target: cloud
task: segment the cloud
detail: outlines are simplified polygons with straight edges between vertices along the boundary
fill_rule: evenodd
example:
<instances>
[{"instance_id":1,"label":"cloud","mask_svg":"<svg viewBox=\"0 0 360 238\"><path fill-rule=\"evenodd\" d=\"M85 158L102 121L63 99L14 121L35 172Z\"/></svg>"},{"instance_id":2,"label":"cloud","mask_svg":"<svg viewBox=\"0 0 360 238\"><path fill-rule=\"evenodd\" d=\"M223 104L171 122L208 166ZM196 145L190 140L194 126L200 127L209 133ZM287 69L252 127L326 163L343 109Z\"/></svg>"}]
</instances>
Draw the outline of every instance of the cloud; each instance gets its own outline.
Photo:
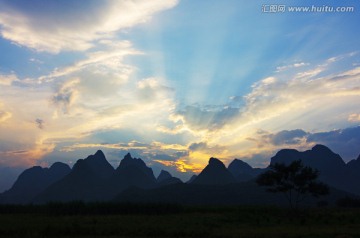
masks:
<instances>
[{"instance_id":1,"label":"cloud","mask_svg":"<svg viewBox=\"0 0 360 238\"><path fill-rule=\"evenodd\" d=\"M278 150L286 148L292 148L300 150L304 150L309 149L316 144L322 144L327 146L335 152L340 154L345 161L348 161L352 159L356 159L360 152L359 146L360 142L360 126L358 127L354 127L348 128L329 131L311 133L300 129L292 130L285 130L274 133L271 133L263 131L256 136L251 138L250 137L251 141L256 142L258 146L266 148L274 153Z\"/></svg>"},{"instance_id":2,"label":"cloud","mask_svg":"<svg viewBox=\"0 0 360 238\"><path fill-rule=\"evenodd\" d=\"M223 154L227 149L225 146L215 145L210 145L206 142L200 142L198 143L194 143L190 144L188 148L190 152L202 152L210 155L211 156L215 156Z\"/></svg>"},{"instance_id":3,"label":"cloud","mask_svg":"<svg viewBox=\"0 0 360 238\"><path fill-rule=\"evenodd\" d=\"M326 145L330 147L334 151L342 156L345 161L348 161L352 159L356 159L360 153L359 145L360 143L360 126L356 127L348 128L344 129L340 129L326 132L312 133L307 138L307 142L312 143L318 143Z\"/></svg>"},{"instance_id":4,"label":"cloud","mask_svg":"<svg viewBox=\"0 0 360 238\"><path fill-rule=\"evenodd\" d=\"M184 173L189 172L197 173L200 173L204 167L204 166L205 165L201 164L192 163L186 160L182 159L179 159L175 161L156 160L153 161L161 164L167 167L174 167L178 170L177 171Z\"/></svg>"},{"instance_id":5,"label":"cloud","mask_svg":"<svg viewBox=\"0 0 360 238\"><path fill-rule=\"evenodd\" d=\"M103 74L108 72L106 71L111 71L111 73L115 73L119 75L123 75L127 76L133 71L134 67L122 63L125 57L131 55L138 55L142 54L141 52L132 48L131 42L127 41L120 41L110 42L103 40L99 42L98 49L95 51L85 54L85 58L76 62L69 66L61 68L56 68L49 74L38 77L40 82L48 82L58 78L71 76L83 71L89 71Z\"/></svg>"},{"instance_id":6,"label":"cloud","mask_svg":"<svg viewBox=\"0 0 360 238\"><path fill-rule=\"evenodd\" d=\"M63 111L65 114L69 112L70 107L75 101L78 96L79 92L77 88L78 83L79 85L80 80L78 79L73 79L64 83L52 97L51 100L52 103Z\"/></svg>"},{"instance_id":7,"label":"cloud","mask_svg":"<svg viewBox=\"0 0 360 238\"><path fill-rule=\"evenodd\" d=\"M80 148L103 148L121 150L145 150L150 153L151 152L167 151L175 153L182 152L186 151L188 147L177 144L167 144L160 142L144 143L136 141L129 141L131 142L123 143L118 143L110 144L106 143L98 144L91 143L87 144L73 144L73 145L62 148L62 151L67 151L65 152L73 151Z\"/></svg>"},{"instance_id":8,"label":"cloud","mask_svg":"<svg viewBox=\"0 0 360 238\"><path fill-rule=\"evenodd\" d=\"M250 92L244 96L233 96L226 105L189 105L175 111L169 118L175 123L171 126L163 126L157 129L165 133L174 134L190 131L195 137L189 145L189 154L187 159L193 163L202 164L211 156L216 156L226 161L236 158L247 158L249 162L256 157L256 165L265 164L277 150L288 147L303 150L309 149L313 145L322 141L311 141L307 139L318 132L351 126L351 123L347 123L351 114L358 109L360 97L360 76L357 72L360 68L351 66L345 70L337 64L344 64L344 60L351 59L344 57L332 62L321 62L312 67L297 67L292 70L264 78L253 84ZM338 152L347 160L356 154L356 149L348 147L351 154L341 150L332 143L323 143ZM349 120L356 120L358 116L352 115ZM215 150L216 145L222 145Z\"/></svg>"},{"instance_id":9,"label":"cloud","mask_svg":"<svg viewBox=\"0 0 360 238\"><path fill-rule=\"evenodd\" d=\"M12 117L12 114L11 113L6 111L1 111L0 109L0 122L4 122Z\"/></svg>"},{"instance_id":10,"label":"cloud","mask_svg":"<svg viewBox=\"0 0 360 238\"><path fill-rule=\"evenodd\" d=\"M197 131L197 130L202 131L211 131L220 129L228 123L231 123L232 119L239 115L239 108L227 107L214 107L210 108L194 105L196 106L187 106L182 110L177 111L173 116L173 120L176 121L180 120L184 124L192 130Z\"/></svg>"},{"instance_id":11,"label":"cloud","mask_svg":"<svg viewBox=\"0 0 360 238\"><path fill-rule=\"evenodd\" d=\"M161 138L159 142L149 143L152 136L150 132L161 125L173 124L169 117L175 109L174 92L165 79L155 78L137 78L134 74L137 68L124 62L126 56L144 54L133 48L132 42L120 39L123 35L121 31L147 21L156 13L173 7L177 4L177 0L163 1L157 0L148 2L144 0L122 1L109 0L101 3L91 0L86 2L80 1L52 2L40 0L35 0L30 4L25 1L0 1L0 32L2 37L17 45L27 47L35 50L56 53L67 51L87 51L75 55L78 60L36 78L29 78L18 80L15 73L8 75L0 75L0 86L12 86L1 92L1 100L6 99L7 108L0 107L0 121L5 123L0 123L0 134L9 136L1 140L1 143L8 142L14 146L5 149L0 156L2 161L9 163L16 160L20 163L33 164L47 153L52 153L56 147L69 140L76 145L68 150L79 150L96 146L116 150L137 149L155 156L165 152L170 156L180 153L185 153L181 146L174 143L165 144ZM141 136L147 143L135 143L132 138L128 144L102 144L96 134L102 131L112 131L126 129L132 133ZM50 61L62 59L63 55L49 56ZM45 62L43 68L51 66L39 55L41 61ZM40 63L35 56L29 61ZM46 130L36 130L34 124L40 129L44 128L46 121Z\"/></svg>"},{"instance_id":12,"label":"cloud","mask_svg":"<svg viewBox=\"0 0 360 238\"><path fill-rule=\"evenodd\" d=\"M18 44L40 51L44 51L55 53L66 50L83 51L93 47L97 41L104 39L111 39L117 31L131 27L149 20L153 14L173 7L177 4L177 0L161 1L162 0L149 1L143 0L123 1L111 0L103 2L92 0L85 2L78 0L73 1L57 2L41 0L32 1L32 5L22 2L6 0L0 3L0 17L1 33L2 37Z\"/></svg>"},{"instance_id":13,"label":"cloud","mask_svg":"<svg viewBox=\"0 0 360 238\"><path fill-rule=\"evenodd\" d=\"M349 115L348 120L348 121L353 122L360 122L360 114L352 113L354 114Z\"/></svg>"},{"instance_id":14,"label":"cloud","mask_svg":"<svg viewBox=\"0 0 360 238\"><path fill-rule=\"evenodd\" d=\"M13 85L12 84L13 82L18 80L16 75L15 74L11 74L5 75L7 74L1 74L0 72L0 85L7 86Z\"/></svg>"},{"instance_id":15,"label":"cloud","mask_svg":"<svg viewBox=\"0 0 360 238\"><path fill-rule=\"evenodd\" d=\"M15 142L7 143L5 147L0 149L0 159L1 157L0 163L9 166L31 166L36 165L38 160L44 156L52 152L55 148L55 144L47 143L43 141L39 140L32 143L28 142L29 138L25 138L24 142ZM0 139L1 143L4 142Z\"/></svg>"},{"instance_id":16,"label":"cloud","mask_svg":"<svg viewBox=\"0 0 360 238\"><path fill-rule=\"evenodd\" d=\"M193 151L202 150L207 148L207 143L203 142L199 142L201 143L193 143L189 146L189 150Z\"/></svg>"},{"instance_id":17,"label":"cloud","mask_svg":"<svg viewBox=\"0 0 360 238\"><path fill-rule=\"evenodd\" d=\"M279 65L276 69L276 72L282 72L290 69L302 67L310 65L309 63L302 62L298 62L296 63L288 65L280 66Z\"/></svg>"},{"instance_id":18,"label":"cloud","mask_svg":"<svg viewBox=\"0 0 360 238\"><path fill-rule=\"evenodd\" d=\"M36 124L39 129L44 129L44 124L45 124L44 120L37 118L35 121Z\"/></svg>"},{"instance_id":19,"label":"cloud","mask_svg":"<svg viewBox=\"0 0 360 238\"><path fill-rule=\"evenodd\" d=\"M272 121L278 123L275 118L281 118L283 122L299 123L299 127L303 127L300 123L308 126L312 124L314 129L319 125L313 123L317 121L309 118L315 118L322 113L323 117L322 126L327 124L323 122L328 118L334 120L333 113L339 113L339 110L352 110L357 106L354 103L354 97L359 97L360 93L357 89L360 85L360 77L352 73L355 69L340 73L337 75L331 75L313 79L312 76L300 78L296 76L289 79L273 79L271 83L267 80L254 84L252 92L245 96L245 108L238 118L238 122L243 121L248 123L252 121L257 124L266 121ZM339 75L343 75L342 80L334 80ZM354 105L351 109L346 105ZM321 130L326 128L317 128Z\"/></svg>"},{"instance_id":20,"label":"cloud","mask_svg":"<svg viewBox=\"0 0 360 238\"><path fill-rule=\"evenodd\" d=\"M271 143L275 145L297 145L301 143L301 141L307 134L306 132L300 129L295 129L297 130L292 130L288 131L288 130L281 131L275 134L270 135L269 138Z\"/></svg>"},{"instance_id":21,"label":"cloud","mask_svg":"<svg viewBox=\"0 0 360 238\"><path fill-rule=\"evenodd\" d=\"M137 95L140 100L145 103L147 103L155 101L161 99L168 98L168 96L166 95L173 93L174 89L165 86L160 84L159 80L155 78L148 78L142 80L137 83Z\"/></svg>"},{"instance_id":22,"label":"cloud","mask_svg":"<svg viewBox=\"0 0 360 238\"><path fill-rule=\"evenodd\" d=\"M8 111L5 108L4 110L4 105L0 100L0 122L4 122L12 117L12 113Z\"/></svg>"}]
</instances>

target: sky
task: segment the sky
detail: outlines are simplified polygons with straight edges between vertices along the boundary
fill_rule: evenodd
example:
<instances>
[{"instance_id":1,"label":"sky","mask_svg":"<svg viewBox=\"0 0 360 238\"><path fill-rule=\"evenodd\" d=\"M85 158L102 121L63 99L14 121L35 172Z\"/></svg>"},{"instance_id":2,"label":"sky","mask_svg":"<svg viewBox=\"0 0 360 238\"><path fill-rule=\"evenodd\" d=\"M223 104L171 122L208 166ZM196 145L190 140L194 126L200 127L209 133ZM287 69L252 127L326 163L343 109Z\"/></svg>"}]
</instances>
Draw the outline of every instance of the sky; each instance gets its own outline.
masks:
<instances>
[{"instance_id":1,"label":"sky","mask_svg":"<svg viewBox=\"0 0 360 238\"><path fill-rule=\"evenodd\" d=\"M346 161L356 159L360 153L360 23L360 2L356 0L300 0L255 1L235 0L90 0L86 1L74 0L49 1L41 0L0 0L0 167L17 168L38 165L46 167L57 161L72 164L101 148L111 164L116 168L126 152L141 158L158 173L162 168L185 180L202 169L211 157L217 157L227 164L236 157L255 167L266 167L274 153L283 148L308 149L317 144L327 145ZM351 7L353 11L343 12L335 11L291 12L292 6L303 7Z\"/></svg>"}]
</instances>

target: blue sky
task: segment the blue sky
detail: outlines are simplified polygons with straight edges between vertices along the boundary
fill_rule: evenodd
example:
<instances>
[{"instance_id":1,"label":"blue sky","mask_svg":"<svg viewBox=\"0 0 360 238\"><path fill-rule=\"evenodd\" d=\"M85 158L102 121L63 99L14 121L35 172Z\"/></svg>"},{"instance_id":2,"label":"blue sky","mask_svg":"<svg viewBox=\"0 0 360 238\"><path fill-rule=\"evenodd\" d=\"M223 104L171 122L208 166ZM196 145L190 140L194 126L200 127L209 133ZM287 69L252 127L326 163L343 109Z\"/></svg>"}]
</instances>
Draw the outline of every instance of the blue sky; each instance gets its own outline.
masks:
<instances>
[{"instance_id":1,"label":"blue sky","mask_svg":"<svg viewBox=\"0 0 360 238\"><path fill-rule=\"evenodd\" d=\"M215 0L91 1L0 0L0 166L15 166L48 165L56 161L71 163L100 149L104 150L109 161L116 167L123 155L129 151L136 157L140 157L158 173L160 169L166 169L185 180L202 168L213 155L226 163L235 158L242 158L254 166L264 167L275 152L282 148L308 149L317 143L326 144L348 161L359 156L360 92L360 31L357 25L360 20L360 1L325 1L321 0L297 1L276 1L270 3L291 6L354 6L354 12L305 12L263 13L262 8L268 1Z\"/></svg>"}]
</instances>

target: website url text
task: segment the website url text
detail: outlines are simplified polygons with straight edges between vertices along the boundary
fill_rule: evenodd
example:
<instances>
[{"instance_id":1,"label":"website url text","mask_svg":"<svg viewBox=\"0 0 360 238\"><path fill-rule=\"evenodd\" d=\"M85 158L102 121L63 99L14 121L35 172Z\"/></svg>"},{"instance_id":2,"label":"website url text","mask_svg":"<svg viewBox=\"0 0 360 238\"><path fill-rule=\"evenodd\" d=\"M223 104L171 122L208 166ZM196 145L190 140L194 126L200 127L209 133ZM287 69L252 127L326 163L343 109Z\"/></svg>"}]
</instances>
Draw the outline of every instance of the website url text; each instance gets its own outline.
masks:
<instances>
[{"instance_id":1,"label":"website url text","mask_svg":"<svg viewBox=\"0 0 360 238\"><path fill-rule=\"evenodd\" d=\"M262 5L262 12L265 13L279 13L292 12L297 13L295 12L302 13L350 13L355 11L355 7L351 6L338 6L340 7L328 6L324 5L320 6L314 6L316 5L308 6L291 6L276 4L269 4L267 5Z\"/></svg>"}]
</instances>

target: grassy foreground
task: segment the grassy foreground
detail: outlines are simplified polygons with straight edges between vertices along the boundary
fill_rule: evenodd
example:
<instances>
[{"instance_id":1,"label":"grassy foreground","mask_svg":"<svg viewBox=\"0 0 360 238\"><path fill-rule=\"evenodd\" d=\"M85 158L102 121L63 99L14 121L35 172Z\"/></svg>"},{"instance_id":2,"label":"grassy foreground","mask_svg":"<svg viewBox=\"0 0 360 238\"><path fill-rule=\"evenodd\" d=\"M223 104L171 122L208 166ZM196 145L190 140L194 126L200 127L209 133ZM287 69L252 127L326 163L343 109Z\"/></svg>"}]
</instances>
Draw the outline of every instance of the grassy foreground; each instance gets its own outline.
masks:
<instances>
[{"instance_id":1,"label":"grassy foreground","mask_svg":"<svg viewBox=\"0 0 360 238\"><path fill-rule=\"evenodd\" d=\"M118 205L98 205L88 206L79 204L65 205L54 204L50 206L34 207L0 207L0 237L278 237L334 237L341 238L360 237L360 209L342 209L338 208L318 209L310 209L302 211L296 215L291 215L287 209L267 207L190 207L155 205Z\"/></svg>"}]
</instances>

